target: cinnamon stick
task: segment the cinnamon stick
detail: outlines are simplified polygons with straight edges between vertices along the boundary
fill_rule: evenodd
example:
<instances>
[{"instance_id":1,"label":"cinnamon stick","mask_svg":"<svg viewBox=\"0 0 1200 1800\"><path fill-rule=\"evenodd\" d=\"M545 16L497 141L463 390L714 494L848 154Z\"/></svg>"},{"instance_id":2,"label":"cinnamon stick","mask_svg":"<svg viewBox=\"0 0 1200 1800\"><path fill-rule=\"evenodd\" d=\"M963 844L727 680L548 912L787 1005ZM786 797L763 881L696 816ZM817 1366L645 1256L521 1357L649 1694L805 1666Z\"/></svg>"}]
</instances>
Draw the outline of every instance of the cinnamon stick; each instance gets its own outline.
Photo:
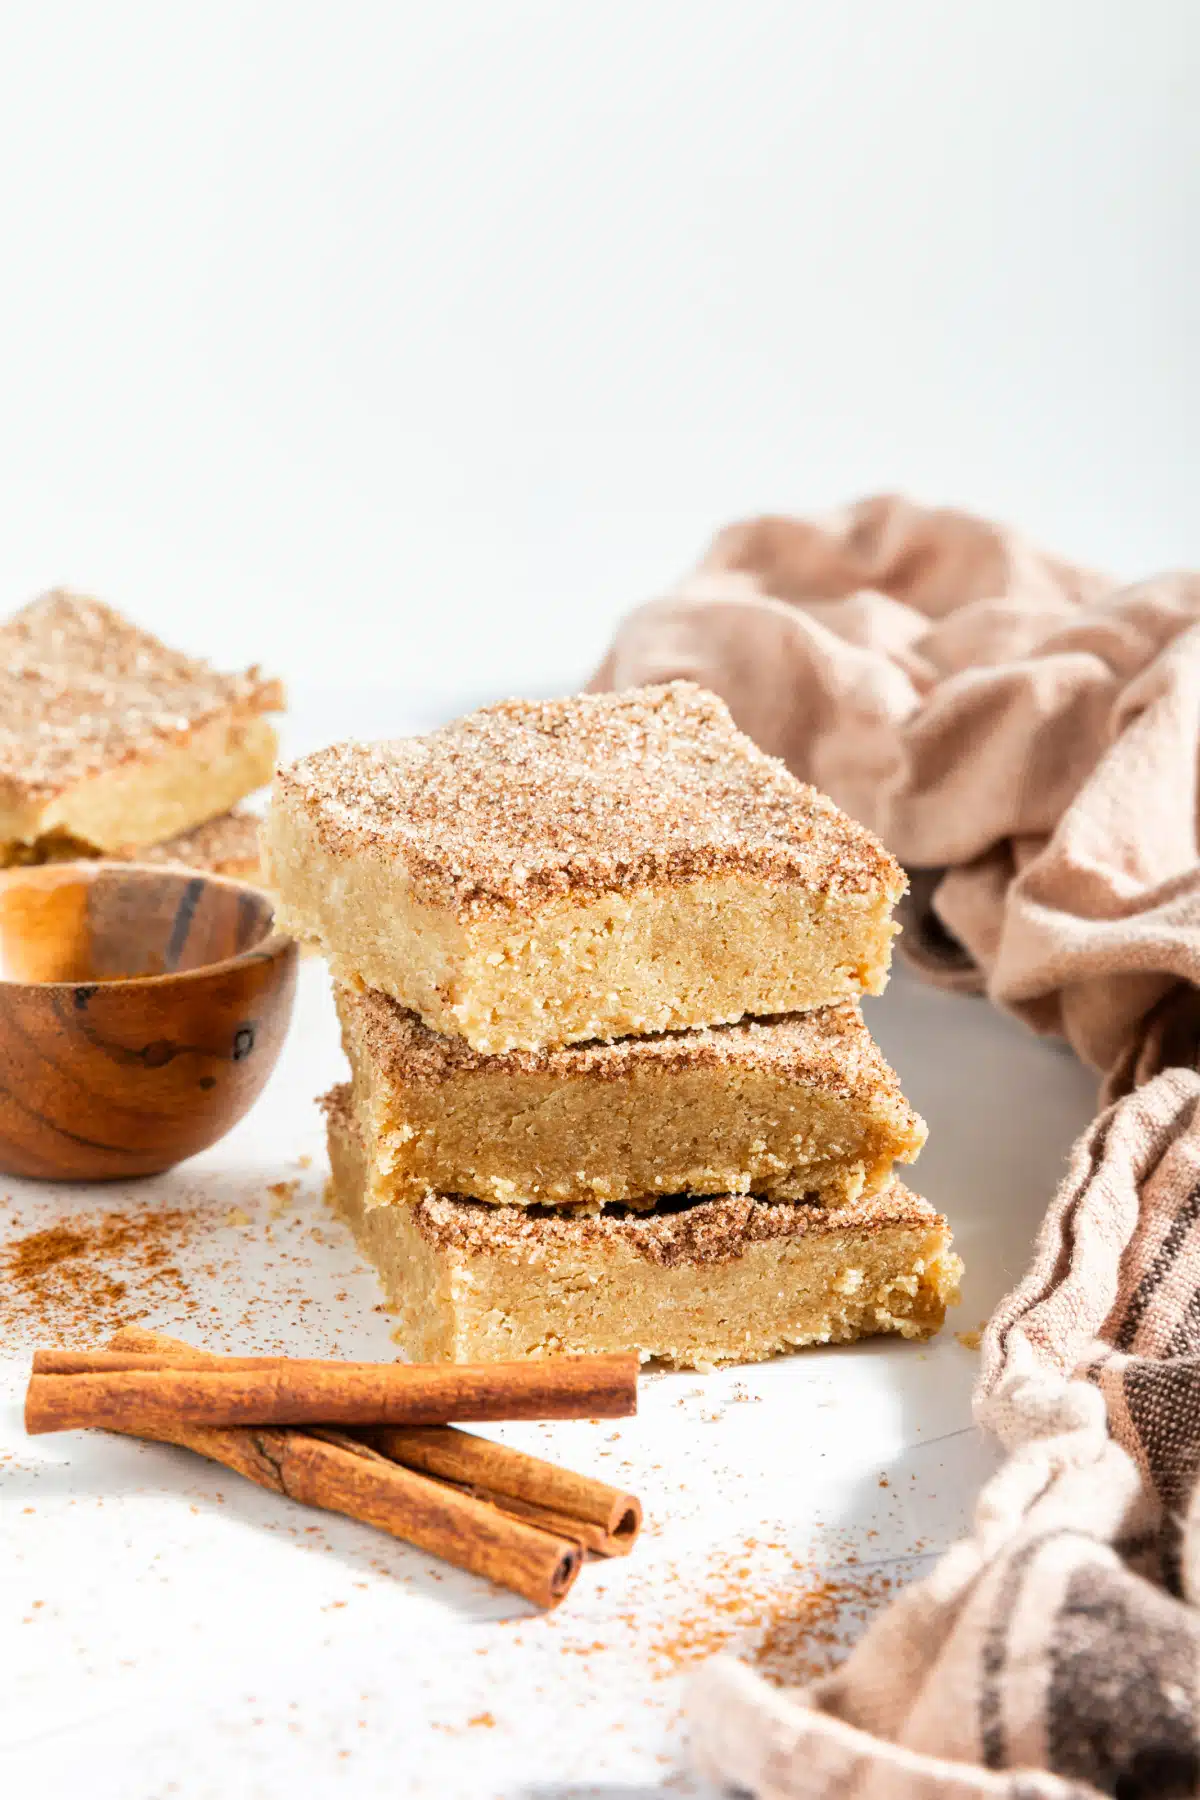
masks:
<instances>
[{"instance_id":1,"label":"cinnamon stick","mask_svg":"<svg viewBox=\"0 0 1200 1800\"><path fill-rule=\"evenodd\" d=\"M123 1434L178 1445L220 1463L267 1490L368 1523L470 1572L484 1576L546 1609L558 1604L574 1582L583 1560L578 1540L555 1535L459 1489L396 1464L358 1440L337 1432L251 1427L217 1429L177 1422L154 1425L128 1423L118 1428ZM201 1362L204 1355L133 1327L119 1332L114 1344L155 1343Z\"/></svg>"},{"instance_id":2,"label":"cinnamon stick","mask_svg":"<svg viewBox=\"0 0 1200 1800\"><path fill-rule=\"evenodd\" d=\"M562 1468L501 1443L450 1427L384 1427L361 1433L375 1449L404 1466L453 1481L510 1512L566 1536L574 1535L588 1548L604 1555L629 1554L641 1528L641 1506L635 1497L592 1478Z\"/></svg>"},{"instance_id":3,"label":"cinnamon stick","mask_svg":"<svg viewBox=\"0 0 1200 1800\"><path fill-rule=\"evenodd\" d=\"M606 1533L602 1527L592 1522L575 1519L525 1501L478 1487L455 1485L461 1491L514 1517L576 1544L593 1554L608 1557L628 1554L636 1537L618 1538Z\"/></svg>"},{"instance_id":4,"label":"cinnamon stick","mask_svg":"<svg viewBox=\"0 0 1200 1800\"><path fill-rule=\"evenodd\" d=\"M305 1504L337 1512L372 1525L472 1573L479 1574L545 1608L556 1606L572 1586L582 1562L581 1546L572 1538L560 1537L448 1485L401 1467L347 1436L267 1427L212 1429L184 1426L123 1428L127 1434L180 1445L231 1468L258 1485Z\"/></svg>"},{"instance_id":5,"label":"cinnamon stick","mask_svg":"<svg viewBox=\"0 0 1200 1800\"><path fill-rule=\"evenodd\" d=\"M636 1411L637 1358L633 1356L572 1357L545 1361L484 1365L423 1365L340 1363L281 1358L240 1358L208 1365L189 1353L173 1353L170 1366L163 1366L163 1353L151 1353L150 1361L118 1368L72 1356L65 1359L74 1372L44 1372L47 1361L62 1367L63 1353L40 1353L27 1389L25 1421L29 1434L98 1426L118 1430L131 1426L326 1424L332 1425L441 1424L456 1420L505 1420L627 1416Z\"/></svg>"},{"instance_id":6,"label":"cinnamon stick","mask_svg":"<svg viewBox=\"0 0 1200 1800\"><path fill-rule=\"evenodd\" d=\"M448 1426L385 1426L361 1429L355 1435L395 1463L452 1481L465 1491L562 1536L574 1538L599 1555L627 1554L636 1540L641 1524L640 1505L633 1496L504 1445ZM279 1357L213 1357L180 1344L178 1349L128 1349L100 1351L38 1350L33 1357L34 1374L157 1372L185 1367L206 1366L233 1373L277 1369ZM341 1373L349 1369L374 1371L379 1365L330 1362L319 1366ZM147 1341L167 1343L153 1334L143 1334Z\"/></svg>"}]
</instances>

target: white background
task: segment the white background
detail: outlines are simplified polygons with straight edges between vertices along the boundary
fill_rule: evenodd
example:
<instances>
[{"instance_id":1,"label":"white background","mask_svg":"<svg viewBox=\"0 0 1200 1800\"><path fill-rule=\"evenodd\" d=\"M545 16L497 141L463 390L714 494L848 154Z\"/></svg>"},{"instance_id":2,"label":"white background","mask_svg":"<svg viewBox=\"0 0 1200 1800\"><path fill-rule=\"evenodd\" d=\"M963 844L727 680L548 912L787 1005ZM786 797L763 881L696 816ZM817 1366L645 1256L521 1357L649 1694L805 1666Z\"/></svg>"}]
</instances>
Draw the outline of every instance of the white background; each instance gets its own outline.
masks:
<instances>
[{"instance_id":1,"label":"white background","mask_svg":"<svg viewBox=\"0 0 1200 1800\"><path fill-rule=\"evenodd\" d=\"M598 657L619 612L670 582L725 519L759 509L814 509L881 487L1000 513L1067 553L1129 575L1200 558L1196 419L1200 416L1200 9L1190 0L743 0L338 4L9 4L0 8L0 613L56 581L100 592L169 638L229 666L259 658L291 681L300 701L290 742L410 726L489 693L572 687ZM711 1573L749 1538L780 1539L814 1574L854 1553L907 1577L961 1531L991 1454L968 1423L975 1358L948 1330L927 1350L880 1341L714 1377L662 1376L614 1449L592 1426L560 1430L548 1452L642 1490L653 1527L629 1563L585 1579L554 1621L524 1621L503 1596L329 1519L305 1556L309 1518L171 1453L94 1439L26 1440L18 1406L30 1343L8 1343L0 1369L0 1564L8 1574L0 1662L21 1672L0 1709L0 1787L128 1800L337 1794L562 1800L686 1793L683 1673L663 1672L654 1642L710 1608ZM932 1130L918 1183L950 1216L969 1269L958 1329L974 1327L1021 1271L1037 1218L1093 1101L1092 1081L1070 1059L982 1007L922 990L902 975L871 1021ZM313 1310L286 1324L295 1350L390 1353L373 1279L320 1208L321 1144L309 1097L339 1072L322 971L310 962L286 1059L261 1106L219 1149L157 1185L191 1194L235 1244L223 1286L195 1277L230 1322L272 1300L279 1234L267 1196L305 1148L314 1158L288 1232L312 1235ZM17 1187L12 1223L126 1200Z\"/></svg>"},{"instance_id":2,"label":"white background","mask_svg":"<svg viewBox=\"0 0 1200 1800\"><path fill-rule=\"evenodd\" d=\"M228 664L260 657L304 687L378 685L428 697L572 686L599 655L616 615L672 580L726 518L758 509L812 510L882 486L998 512L1066 552L1129 575L1200 558L1196 421L1200 411L1200 9L1190 0L679 0L425 0L421 3L8 3L0 25L0 611L59 580L102 593L170 637Z\"/></svg>"}]
</instances>

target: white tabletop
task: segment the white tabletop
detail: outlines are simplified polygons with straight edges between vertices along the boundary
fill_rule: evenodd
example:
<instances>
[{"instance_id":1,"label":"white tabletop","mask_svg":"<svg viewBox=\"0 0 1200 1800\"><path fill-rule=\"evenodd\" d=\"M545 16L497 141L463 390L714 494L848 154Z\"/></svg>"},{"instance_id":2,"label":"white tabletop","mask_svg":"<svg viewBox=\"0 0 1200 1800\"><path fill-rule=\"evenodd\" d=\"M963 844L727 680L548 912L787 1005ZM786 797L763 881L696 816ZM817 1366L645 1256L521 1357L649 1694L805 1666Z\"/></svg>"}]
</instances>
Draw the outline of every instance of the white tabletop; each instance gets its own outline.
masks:
<instances>
[{"instance_id":1,"label":"white tabletop","mask_svg":"<svg viewBox=\"0 0 1200 1800\"><path fill-rule=\"evenodd\" d=\"M969 1394L979 1359L960 1342L1017 1276L1069 1144L1090 1116L1095 1084L1067 1055L979 1004L933 993L900 971L869 1020L931 1130L914 1184L949 1215L968 1268L962 1305L928 1347L882 1339L710 1375L650 1373L636 1421L497 1427L498 1434L640 1493L649 1524L631 1559L587 1566L562 1608L551 1617L367 1528L272 1497L183 1452L88 1434L26 1439L19 1409L29 1350L52 1334L88 1338L62 1307L36 1311L9 1280L0 1415L0 1665L0 1789L58 1800L327 1795L619 1800L704 1790L687 1774L683 1706L688 1666L718 1646L777 1651L772 1666L801 1679L852 1637L897 1582L917 1576L961 1529L994 1453L970 1425ZM313 1098L343 1074L324 968L304 964L295 1023L278 1070L255 1111L214 1151L155 1181L74 1191L9 1181L0 1229L5 1243L78 1214L93 1237L103 1217L174 1208L158 1254L144 1235L104 1265L127 1283L123 1295L90 1289L98 1328L130 1315L222 1350L394 1356L380 1291L343 1228L323 1210L324 1153Z\"/></svg>"}]
</instances>

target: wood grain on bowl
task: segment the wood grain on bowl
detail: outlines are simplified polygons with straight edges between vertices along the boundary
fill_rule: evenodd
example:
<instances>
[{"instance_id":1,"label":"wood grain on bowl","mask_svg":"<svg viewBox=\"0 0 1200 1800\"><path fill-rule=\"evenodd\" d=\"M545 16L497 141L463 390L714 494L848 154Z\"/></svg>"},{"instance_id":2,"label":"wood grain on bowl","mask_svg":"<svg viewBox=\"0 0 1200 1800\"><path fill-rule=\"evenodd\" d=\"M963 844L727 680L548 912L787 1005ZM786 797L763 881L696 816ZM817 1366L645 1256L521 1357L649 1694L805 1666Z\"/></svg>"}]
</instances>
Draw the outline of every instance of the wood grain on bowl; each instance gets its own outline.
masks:
<instances>
[{"instance_id":1,"label":"wood grain on bowl","mask_svg":"<svg viewBox=\"0 0 1200 1800\"><path fill-rule=\"evenodd\" d=\"M289 1023L296 980L297 946L273 931L271 901L258 890L231 880L163 868L82 863L11 870L0 876L0 1170L10 1174L66 1180L100 1180L156 1173L207 1147L224 1135L257 1098L277 1059Z\"/></svg>"}]
</instances>

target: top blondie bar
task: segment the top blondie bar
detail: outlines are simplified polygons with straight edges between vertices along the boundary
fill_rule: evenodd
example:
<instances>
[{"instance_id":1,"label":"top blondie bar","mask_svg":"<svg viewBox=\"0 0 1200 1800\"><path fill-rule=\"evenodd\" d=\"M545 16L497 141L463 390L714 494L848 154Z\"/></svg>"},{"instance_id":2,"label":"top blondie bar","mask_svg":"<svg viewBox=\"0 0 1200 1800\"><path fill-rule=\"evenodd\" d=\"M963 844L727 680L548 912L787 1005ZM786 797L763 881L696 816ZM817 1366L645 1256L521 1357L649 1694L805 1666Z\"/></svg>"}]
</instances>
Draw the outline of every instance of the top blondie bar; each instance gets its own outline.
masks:
<instances>
[{"instance_id":1,"label":"top blondie bar","mask_svg":"<svg viewBox=\"0 0 1200 1800\"><path fill-rule=\"evenodd\" d=\"M283 688L255 669L227 675L170 648L97 600L57 590L30 603L0 627L0 865L68 853L122 853L162 842L227 812L238 800L271 778L277 739L266 714L283 708Z\"/></svg>"},{"instance_id":2,"label":"top blondie bar","mask_svg":"<svg viewBox=\"0 0 1200 1800\"><path fill-rule=\"evenodd\" d=\"M341 743L279 771L265 835L269 879L280 896L283 926L320 945L339 979L388 992L435 1028L487 1053L725 1023L742 1017L802 1011L884 987L904 875L877 840L738 731L721 699L686 682L625 692L488 706L424 737L377 744Z\"/></svg>"}]
</instances>

